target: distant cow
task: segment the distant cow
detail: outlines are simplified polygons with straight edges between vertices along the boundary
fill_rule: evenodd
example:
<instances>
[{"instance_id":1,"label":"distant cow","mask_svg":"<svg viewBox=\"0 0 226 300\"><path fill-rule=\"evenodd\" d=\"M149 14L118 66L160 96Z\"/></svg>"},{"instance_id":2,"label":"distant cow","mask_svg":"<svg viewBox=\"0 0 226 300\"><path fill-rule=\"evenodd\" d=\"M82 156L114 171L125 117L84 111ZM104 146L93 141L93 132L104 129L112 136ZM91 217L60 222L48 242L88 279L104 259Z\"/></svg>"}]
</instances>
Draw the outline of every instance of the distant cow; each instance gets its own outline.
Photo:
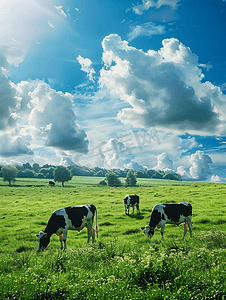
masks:
<instances>
[{"instance_id":1,"label":"distant cow","mask_svg":"<svg viewBox=\"0 0 226 300\"><path fill-rule=\"evenodd\" d=\"M129 214L129 211L130 207L133 207L133 214L134 212L134 207L135 205L137 209L137 213L138 211L140 214L139 203L139 196L135 194L133 195L128 195L124 198L125 214Z\"/></svg>"},{"instance_id":2,"label":"distant cow","mask_svg":"<svg viewBox=\"0 0 226 300\"><path fill-rule=\"evenodd\" d=\"M162 238L163 237L165 225L167 223L179 225L179 224L184 223L184 233L183 237L184 239L188 229L189 228L191 238L192 236L192 225L191 221L192 217L192 207L190 203L183 202L181 203L169 203L159 204L155 205L152 211L150 220L149 225L144 226L146 227L141 227L142 231L143 229L144 234L151 238L154 234L154 230L156 226L161 229Z\"/></svg>"},{"instance_id":3,"label":"distant cow","mask_svg":"<svg viewBox=\"0 0 226 300\"><path fill-rule=\"evenodd\" d=\"M95 237L95 230L98 238L97 214L96 206L92 205L84 205L72 206L55 210L51 216L45 229L44 232L42 231L37 235L38 239L38 251L46 248L50 242L50 238L54 233L59 236L61 244L61 249L63 249L63 241L64 243L64 249L67 249L66 245L67 233L68 230L74 230L81 231L85 227L87 227L88 238L87 242L88 244L91 236L94 243ZM96 222L95 228L92 227L94 218L95 216L95 224Z\"/></svg>"},{"instance_id":4,"label":"distant cow","mask_svg":"<svg viewBox=\"0 0 226 300\"><path fill-rule=\"evenodd\" d=\"M55 186L55 182L51 181L49 181L49 186Z\"/></svg>"}]
</instances>

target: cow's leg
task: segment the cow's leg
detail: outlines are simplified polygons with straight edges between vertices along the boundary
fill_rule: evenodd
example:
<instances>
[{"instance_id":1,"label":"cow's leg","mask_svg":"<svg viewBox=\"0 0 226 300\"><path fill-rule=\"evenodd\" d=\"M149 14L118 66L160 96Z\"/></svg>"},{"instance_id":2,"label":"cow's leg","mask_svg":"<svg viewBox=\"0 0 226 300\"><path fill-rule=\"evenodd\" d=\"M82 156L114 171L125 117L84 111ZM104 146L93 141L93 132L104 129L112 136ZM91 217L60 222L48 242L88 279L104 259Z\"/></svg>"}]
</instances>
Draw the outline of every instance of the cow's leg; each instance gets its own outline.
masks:
<instances>
[{"instance_id":1,"label":"cow's leg","mask_svg":"<svg viewBox=\"0 0 226 300\"><path fill-rule=\"evenodd\" d=\"M87 224L87 242L88 244L92 235L92 221L89 221Z\"/></svg>"},{"instance_id":2,"label":"cow's leg","mask_svg":"<svg viewBox=\"0 0 226 300\"><path fill-rule=\"evenodd\" d=\"M184 230L183 240L184 239L185 239L186 234L188 229L188 224L186 220L183 224Z\"/></svg>"},{"instance_id":3,"label":"cow's leg","mask_svg":"<svg viewBox=\"0 0 226 300\"><path fill-rule=\"evenodd\" d=\"M136 205L137 211L137 213L140 213L139 204Z\"/></svg>"},{"instance_id":4,"label":"cow's leg","mask_svg":"<svg viewBox=\"0 0 226 300\"><path fill-rule=\"evenodd\" d=\"M162 223L161 226L161 231L162 239L164 239L164 235L163 237L164 233L165 223Z\"/></svg>"},{"instance_id":5,"label":"cow's leg","mask_svg":"<svg viewBox=\"0 0 226 300\"><path fill-rule=\"evenodd\" d=\"M127 214L127 206L125 204L125 214Z\"/></svg>"},{"instance_id":6,"label":"cow's leg","mask_svg":"<svg viewBox=\"0 0 226 300\"><path fill-rule=\"evenodd\" d=\"M190 237L192 238L192 228L191 217L188 217L187 221L190 233Z\"/></svg>"},{"instance_id":7,"label":"cow's leg","mask_svg":"<svg viewBox=\"0 0 226 300\"><path fill-rule=\"evenodd\" d=\"M67 236L67 230L65 230L62 235L62 240L64 243L64 248L62 242L61 244L61 249L62 249L66 250L67 248L66 244Z\"/></svg>"},{"instance_id":8,"label":"cow's leg","mask_svg":"<svg viewBox=\"0 0 226 300\"><path fill-rule=\"evenodd\" d=\"M133 208L133 215L134 213L134 205L132 206Z\"/></svg>"},{"instance_id":9,"label":"cow's leg","mask_svg":"<svg viewBox=\"0 0 226 300\"><path fill-rule=\"evenodd\" d=\"M63 250L63 233L59 235L59 237L61 244L61 250Z\"/></svg>"}]
</instances>

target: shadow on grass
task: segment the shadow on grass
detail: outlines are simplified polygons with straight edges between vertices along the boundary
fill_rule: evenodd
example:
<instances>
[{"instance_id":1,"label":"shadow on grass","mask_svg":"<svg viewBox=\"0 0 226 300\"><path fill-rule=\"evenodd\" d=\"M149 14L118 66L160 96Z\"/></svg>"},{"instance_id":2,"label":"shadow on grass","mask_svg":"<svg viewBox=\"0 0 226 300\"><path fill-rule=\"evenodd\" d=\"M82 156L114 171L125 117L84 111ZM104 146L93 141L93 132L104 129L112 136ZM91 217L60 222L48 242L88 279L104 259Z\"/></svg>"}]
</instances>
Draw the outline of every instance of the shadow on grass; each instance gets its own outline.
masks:
<instances>
[{"instance_id":1,"label":"shadow on grass","mask_svg":"<svg viewBox=\"0 0 226 300\"><path fill-rule=\"evenodd\" d=\"M132 219L140 219L138 220L144 219L144 214L140 213L141 214L132 214L126 215Z\"/></svg>"}]
</instances>

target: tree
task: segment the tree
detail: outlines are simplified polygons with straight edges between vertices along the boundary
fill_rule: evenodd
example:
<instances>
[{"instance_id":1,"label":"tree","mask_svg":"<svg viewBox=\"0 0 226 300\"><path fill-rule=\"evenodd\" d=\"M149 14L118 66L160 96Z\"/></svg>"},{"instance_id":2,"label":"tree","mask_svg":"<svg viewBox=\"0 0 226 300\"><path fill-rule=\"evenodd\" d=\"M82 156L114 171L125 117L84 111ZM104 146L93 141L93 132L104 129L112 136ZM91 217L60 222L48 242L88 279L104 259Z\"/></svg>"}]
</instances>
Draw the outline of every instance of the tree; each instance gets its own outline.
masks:
<instances>
[{"instance_id":1,"label":"tree","mask_svg":"<svg viewBox=\"0 0 226 300\"><path fill-rule=\"evenodd\" d=\"M106 174L106 178L108 186L121 186L122 184L119 178L118 179L118 175L113 172L109 172Z\"/></svg>"},{"instance_id":2,"label":"tree","mask_svg":"<svg viewBox=\"0 0 226 300\"><path fill-rule=\"evenodd\" d=\"M13 166L3 166L1 170L2 172L4 182L5 181L9 181L9 185L11 186L11 182L14 181L17 176L18 170Z\"/></svg>"},{"instance_id":3,"label":"tree","mask_svg":"<svg viewBox=\"0 0 226 300\"><path fill-rule=\"evenodd\" d=\"M40 167L38 163L34 163L33 166L33 170L37 173L39 173Z\"/></svg>"},{"instance_id":4,"label":"tree","mask_svg":"<svg viewBox=\"0 0 226 300\"><path fill-rule=\"evenodd\" d=\"M133 171L131 170L129 170L126 177L126 186L135 186L137 181L136 176L135 176Z\"/></svg>"},{"instance_id":5,"label":"tree","mask_svg":"<svg viewBox=\"0 0 226 300\"><path fill-rule=\"evenodd\" d=\"M61 182L63 187L64 187L64 182L67 181L71 180L73 176L69 169L63 166L59 166L57 167L56 167L53 173L54 177L54 181L56 181Z\"/></svg>"}]
</instances>

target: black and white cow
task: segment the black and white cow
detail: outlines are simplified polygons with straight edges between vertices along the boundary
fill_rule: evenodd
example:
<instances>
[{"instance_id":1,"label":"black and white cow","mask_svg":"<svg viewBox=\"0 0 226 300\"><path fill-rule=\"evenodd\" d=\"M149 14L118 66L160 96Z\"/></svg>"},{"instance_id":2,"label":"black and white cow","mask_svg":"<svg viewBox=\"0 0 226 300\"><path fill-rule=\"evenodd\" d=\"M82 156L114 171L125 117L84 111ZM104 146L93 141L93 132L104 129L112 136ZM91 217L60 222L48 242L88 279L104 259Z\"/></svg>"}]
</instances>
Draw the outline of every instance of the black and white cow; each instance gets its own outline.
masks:
<instances>
[{"instance_id":1,"label":"black and white cow","mask_svg":"<svg viewBox=\"0 0 226 300\"><path fill-rule=\"evenodd\" d=\"M51 181L49 181L49 186L55 186L55 182Z\"/></svg>"},{"instance_id":2,"label":"black and white cow","mask_svg":"<svg viewBox=\"0 0 226 300\"><path fill-rule=\"evenodd\" d=\"M50 237L54 234L58 235L60 239L61 245L61 249L63 249L63 241L64 243L64 249L67 249L66 245L67 233L68 230L74 230L81 231L85 227L87 227L88 238L87 242L88 244L91 236L94 243L95 237L95 230L98 238L97 214L96 206L92 205L82 205L72 206L55 210L51 216L43 233L43 230L37 235L38 239L38 251L45 249L48 245L50 241ZM93 227L93 222L95 216L95 222L96 224L94 229Z\"/></svg>"},{"instance_id":3,"label":"black and white cow","mask_svg":"<svg viewBox=\"0 0 226 300\"><path fill-rule=\"evenodd\" d=\"M130 207L133 207L133 214L134 212L134 207L135 205L137 209L137 213L138 211L140 214L139 203L139 196L135 194L133 195L128 195L124 198L125 214L129 214L129 211Z\"/></svg>"},{"instance_id":4,"label":"black and white cow","mask_svg":"<svg viewBox=\"0 0 226 300\"><path fill-rule=\"evenodd\" d=\"M165 225L167 223L179 225L179 224L184 223L184 233L183 237L184 239L188 229L189 228L191 238L192 236L192 225L191 221L192 217L192 207L190 203L183 202L181 203L169 203L159 204L155 205L152 211L150 220L149 225L144 226L146 227L141 227L142 231L143 229L144 234L151 238L154 234L154 231L155 227L161 228L161 232L162 236L163 237Z\"/></svg>"}]
</instances>

